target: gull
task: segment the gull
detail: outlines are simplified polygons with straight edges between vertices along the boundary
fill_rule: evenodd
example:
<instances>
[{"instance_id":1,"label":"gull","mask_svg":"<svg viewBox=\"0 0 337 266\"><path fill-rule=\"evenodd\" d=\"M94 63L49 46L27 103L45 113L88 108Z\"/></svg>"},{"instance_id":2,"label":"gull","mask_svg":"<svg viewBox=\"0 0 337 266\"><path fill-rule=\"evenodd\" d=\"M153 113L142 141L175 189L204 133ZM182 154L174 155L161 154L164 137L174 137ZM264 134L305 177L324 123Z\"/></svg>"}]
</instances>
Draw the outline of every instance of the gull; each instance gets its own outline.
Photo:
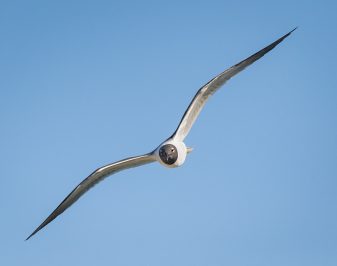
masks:
<instances>
[{"instance_id":1,"label":"gull","mask_svg":"<svg viewBox=\"0 0 337 266\"><path fill-rule=\"evenodd\" d=\"M127 158L104 166L97 169L86 178L76 187L69 194L49 216L44 220L42 224L37 227L26 240L30 238L61 214L80 198L86 192L99 182L111 175L123 170L140 166L154 162L158 162L166 167L172 168L181 166L184 162L188 153L192 152L192 148L187 147L184 142L200 112L209 98L214 93L231 78L259 59L274 48L292 33L296 28L289 32L261 50L240 62L234 65L216 76L199 89L186 110L175 132L155 149L151 152L143 155Z\"/></svg>"}]
</instances>

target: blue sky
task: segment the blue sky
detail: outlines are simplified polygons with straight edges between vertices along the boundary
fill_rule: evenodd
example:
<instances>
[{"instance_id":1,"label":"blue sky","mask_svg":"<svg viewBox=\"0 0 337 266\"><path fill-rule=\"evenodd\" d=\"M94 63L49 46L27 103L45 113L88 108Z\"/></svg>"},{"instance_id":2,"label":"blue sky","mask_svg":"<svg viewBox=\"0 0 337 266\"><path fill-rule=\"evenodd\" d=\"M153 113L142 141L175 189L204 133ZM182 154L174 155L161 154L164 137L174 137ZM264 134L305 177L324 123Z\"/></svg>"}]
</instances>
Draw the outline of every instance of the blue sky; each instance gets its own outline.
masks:
<instances>
[{"instance_id":1,"label":"blue sky","mask_svg":"<svg viewBox=\"0 0 337 266\"><path fill-rule=\"evenodd\" d=\"M0 77L1 164L0 194L1 218L0 265L185 265L337 265L337 75L337 33L334 1L93 1L7 1L0 5ZM110 177L86 194L73 206L29 241L23 241L82 179L98 167L126 157L148 152L173 133L185 109L197 90L213 76L262 48L296 26L300 28L269 54L234 78L210 99L186 140L186 144L195 148L181 168L167 170L157 163L129 170Z\"/></svg>"}]
</instances>

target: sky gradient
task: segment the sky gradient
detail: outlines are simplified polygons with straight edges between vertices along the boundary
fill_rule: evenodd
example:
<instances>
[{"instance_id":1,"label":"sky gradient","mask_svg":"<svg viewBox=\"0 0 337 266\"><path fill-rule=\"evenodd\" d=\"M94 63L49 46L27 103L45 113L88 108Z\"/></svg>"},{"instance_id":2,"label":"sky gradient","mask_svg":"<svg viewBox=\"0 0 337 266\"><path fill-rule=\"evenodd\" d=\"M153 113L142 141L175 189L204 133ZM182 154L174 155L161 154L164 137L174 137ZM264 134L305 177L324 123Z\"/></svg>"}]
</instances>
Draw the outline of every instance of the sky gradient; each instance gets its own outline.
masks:
<instances>
[{"instance_id":1,"label":"sky gradient","mask_svg":"<svg viewBox=\"0 0 337 266\"><path fill-rule=\"evenodd\" d=\"M1 225L0 265L139 265L143 266L172 265L197 266L208 265L337 265L337 74L337 33L334 1L312 3L307 1L183 1L28 1L11 1L0 5L0 71L1 170L0 189ZM123 158L149 152L172 134L196 91L212 77L272 42L296 26L300 26L291 36L260 60L233 78L209 100L185 142L194 149L183 166L176 169L167 169L156 163L122 172L108 178L90 191L58 218L28 241L23 241L50 213L76 185L96 168Z\"/></svg>"}]
</instances>

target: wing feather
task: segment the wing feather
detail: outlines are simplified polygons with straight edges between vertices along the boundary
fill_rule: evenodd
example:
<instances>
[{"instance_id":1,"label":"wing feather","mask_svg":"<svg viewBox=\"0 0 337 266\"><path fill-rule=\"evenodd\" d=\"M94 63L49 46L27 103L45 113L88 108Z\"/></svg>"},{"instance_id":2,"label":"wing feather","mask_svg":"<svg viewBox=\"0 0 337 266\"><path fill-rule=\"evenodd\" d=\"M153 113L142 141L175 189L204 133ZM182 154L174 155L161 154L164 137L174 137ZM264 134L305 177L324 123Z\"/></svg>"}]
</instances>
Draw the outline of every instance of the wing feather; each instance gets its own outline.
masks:
<instances>
[{"instance_id":1,"label":"wing feather","mask_svg":"<svg viewBox=\"0 0 337 266\"><path fill-rule=\"evenodd\" d=\"M175 140L182 141L185 139L194 123L200 112L211 95L214 93L231 78L244 69L259 59L274 48L293 32L296 28L291 31L272 43L256 53L242 61L238 63L221 73L212 79L201 88L197 92L184 114L180 122L178 127L172 136Z\"/></svg>"},{"instance_id":2,"label":"wing feather","mask_svg":"<svg viewBox=\"0 0 337 266\"><path fill-rule=\"evenodd\" d=\"M86 192L98 183L110 175L114 174L122 170L139 166L156 161L154 157L151 153L145 155L132 157L122 160L116 162L102 167L97 169L79 184L60 204L45 220L40 226L35 229L35 230L26 240L30 238L53 220L62 213L74 203Z\"/></svg>"}]
</instances>

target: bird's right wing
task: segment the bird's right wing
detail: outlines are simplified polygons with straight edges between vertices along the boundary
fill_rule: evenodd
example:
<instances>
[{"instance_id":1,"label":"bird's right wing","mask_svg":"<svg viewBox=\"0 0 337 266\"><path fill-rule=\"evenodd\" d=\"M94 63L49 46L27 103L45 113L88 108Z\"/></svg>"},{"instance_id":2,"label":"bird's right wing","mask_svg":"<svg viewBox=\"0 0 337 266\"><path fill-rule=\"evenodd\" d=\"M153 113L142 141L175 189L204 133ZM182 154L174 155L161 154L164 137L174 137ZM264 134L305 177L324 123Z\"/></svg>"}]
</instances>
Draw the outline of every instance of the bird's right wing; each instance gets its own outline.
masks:
<instances>
[{"instance_id":1,"label":"bird's right wing","mask_svg":"<svg viewBox=\"0 0 337 266\"><path fill-rule=\"evenodd\" d=\"M46 219L26 240L27 240L48 224L52 221L59 215L65 211L68 208L76 201L86 192L95 185L106 177L122 170L139 166L150 163L155 161L155 158L152 153L140 156L132 157L122 160L116 162L102 167L96 170L79 184L60 204Z\"/></svg>"},{"instance_id":2,"label":"bird's right wing","mask_svg":"<svg viewBox=\"0 0 337 266\"><path fill-rule=\"evenodd\" d=\"M212 79L200 89L194 97L184 114L180 122L178 127L172 137L170 137L182 142L188 134L191 128L203 107L210 96L214 93L231 78L263 56L275 47L280 43L293 32L296 28L294 29L277 40L264 48L251 56L229 68Z\"/></svg>"}]
</instances>

